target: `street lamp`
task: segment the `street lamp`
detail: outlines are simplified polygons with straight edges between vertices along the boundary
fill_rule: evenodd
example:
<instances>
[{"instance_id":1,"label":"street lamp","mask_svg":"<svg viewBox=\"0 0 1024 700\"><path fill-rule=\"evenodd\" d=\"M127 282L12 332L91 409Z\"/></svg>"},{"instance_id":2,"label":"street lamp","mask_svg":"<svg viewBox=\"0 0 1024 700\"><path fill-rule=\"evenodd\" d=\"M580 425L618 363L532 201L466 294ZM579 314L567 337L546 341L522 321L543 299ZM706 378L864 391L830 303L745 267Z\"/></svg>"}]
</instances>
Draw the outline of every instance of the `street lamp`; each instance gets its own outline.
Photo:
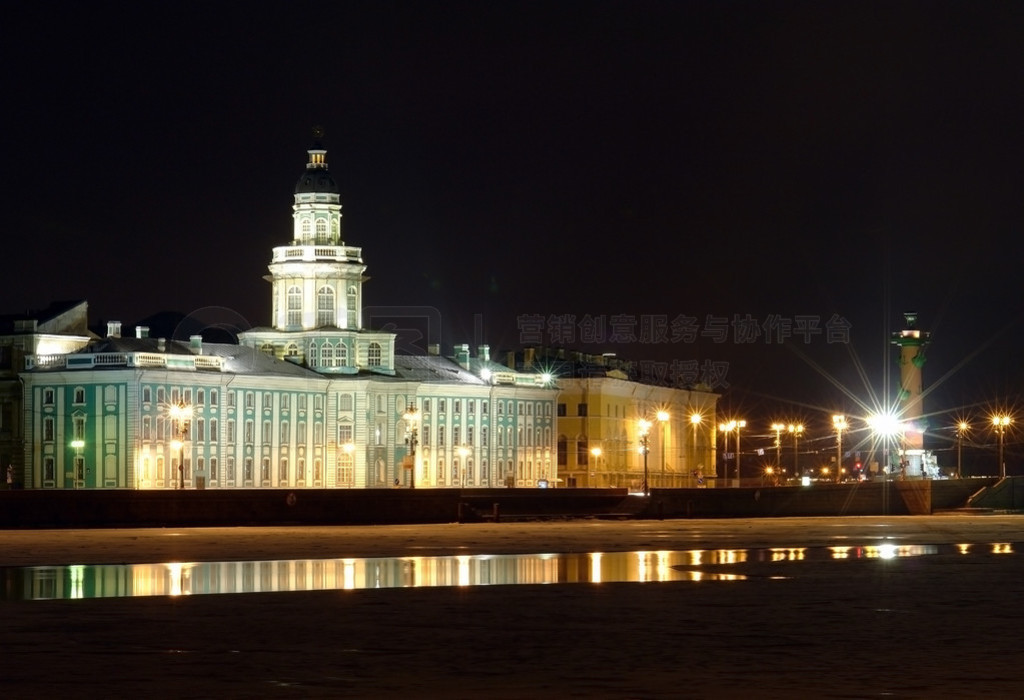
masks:
<instances>
[{"instance_id":1,"label":"street lamp","mask_svg":"<svg viewBox=\"0 0 1024 700\"><path fill-rule=\"evenodd\" d=\"M956 478L958 479L962 478L962 473L961 469L962 465L962 446L964 436L971 426L965 421L959 421L957 428L957 465Z\"/></svg>"},{"instance_id":2,"label":"street lamp","mask_svg":"<svg viewBox=\"0 0 1024 700\"><path fill-rule=\"evenodd\" d=\"M736 486L740 486L740 429L746 427L746 420L732 420L727 423L720 424L719 429L725 433L725 457L723 469L725 478L728 477L727 471L728 437L729 432L736 431L736 465L735 469L736 481Z\"/></svg>"},{"instance_id":3,"label":"street lamp","mask_svg":"<svg viewBox=\"0 0 1024 700\"><path fill-rule=\"evenodd\" d=\"M406 434L405 441L409 451L403 464L409 473L409 489L415 488L415 468L416 450L418 439L418 429L419 413L415 406L410 404L403 416L406 423Z\"/></svg>"},{"instance_id":4,"label":"street lamp","mask_svg":"<svg viewBox=\"0 0 1024 700\"><path fill-rule=\"evenodd\" d=\"M651 420L641 419L638 422L638 426L640 442L640 450L643 457L643 474L642 489L645 496L649 496L648 465L649 441L649 433L652 426Z\"/></svg>"},{"instance_id":5,"label":"street lamp","mask_svg":"<svg viewBox=\"0 0 1024 700\"><path fill-rule=\"evenodd\" d=\"M600 458L603 452L600 447L595 447L591 449L591 453L595 460L595 471L600 473ZM590 483L591 480L588 477L588 486L592 488L594 487L594 484ZM591 472L592 475L596 472Z\"/></svg>"},{"instance_id":6,"label":"street lamp","mask_svg":"<svg viewBox=\"0 0 1024 700\"><path fill-rule=\"evenodd\" d=\"M702 422L702 414L694 412L690 417L690 421L693 428L693 458L690 465L691 476L697 476L697 470L694 468L697 462L698 456L698 429Z\"/></svg>"},{"instance_id":7,"label":"street lamp","mask_svg":"<svg viewBox=\"0 0 1024 700\"><path fill-rule=\"evenodd\" d=\"M776 450L776 468L781 470L781 433L786 429L786 425L781 423L773 423L771 429L775 432L776 436L775 444Z\"/></svg>"},{"instance_id":8,"label":"street lamp","mask_svg":"<svg viewBox=\"0 0 1024 700\"><path fill-rule=\"evenodd\" d=\"M787 427L787 431L793 435L794 453L794 478L800 478L799 465L799 459L798 444L799 436L804 432L804 426L801 424L789 424Z\"/></svg>"},{"instance_id":9,"label":"street lamp","mask_svg":"<svg viewBox=\"0 0 1024 700\"><path fill-rule=\"evenodd\" d=\"M999 474L1001 478L1005 478L1006 474L1004 459L1004 437L1005 429L1011 424L1011 418L1006 415L997 415L992 417L993 426L997 430L999 437Z\"/></svg>"},{"instance_id":10,"label":"street lamp","mask_svg":"<svg viewBox=\"0 0 1024 700\"><path fill-rule=\"evenodd\" d=\"M84 480L84 463L81 455L85 444L83 439L77 438L71 441L70 446L75 449L74 474L74 488L77 489L80 481Z\"/></svg>"},{"instance_id":11,"label":"street lamp","mask_svg":"<svg viewBox=\"0 0 1024 700\"><path fill-rule=\"evenodd\" d=\"M666 484L667 456L667 444L666 431L667 423L670 419L670 415L667 411L659 410L656 414L656 418L662 425L661 438L662 470L661 479L661 487L665 488Z\"/></svg>"},{"instance_id":12,"label":"street lamp","mask_svg":"<svg viewBox=\"0 0 1024 700\"><path fill-rule=\"evenodd\" d=\"M833 415L832 420L837 433L837 452L836 475L835 479L837 483L842 479L842 433L848 426L845 416L841 415Z\"/></svg>"},{"instance_id":13,"label":"street lamp","mask_svg":"<svg viewBox=\"0 0 1024 700\"><path fill-rule=\"evenodd\" d=\"M466 488L466 462L471 450L464 445L458 447L457 451L460 457L460 488Z\"/></svg>"},{"instance_id":14,"label":"street lamp","mask_svg":"<svg viewBox=\"0 0 1024 700\"><path fill-rule=\"evenodd\" d=\"M184 451L185 441L189 428L192 415L192 407L182 402L170 406L169 414L175 426L175 436L171 443L172 449L176 449L179 454L178 466L179 476L179 489L185 489L184 479L185 475L184 468Z\"/></svg>"}]
</instances>

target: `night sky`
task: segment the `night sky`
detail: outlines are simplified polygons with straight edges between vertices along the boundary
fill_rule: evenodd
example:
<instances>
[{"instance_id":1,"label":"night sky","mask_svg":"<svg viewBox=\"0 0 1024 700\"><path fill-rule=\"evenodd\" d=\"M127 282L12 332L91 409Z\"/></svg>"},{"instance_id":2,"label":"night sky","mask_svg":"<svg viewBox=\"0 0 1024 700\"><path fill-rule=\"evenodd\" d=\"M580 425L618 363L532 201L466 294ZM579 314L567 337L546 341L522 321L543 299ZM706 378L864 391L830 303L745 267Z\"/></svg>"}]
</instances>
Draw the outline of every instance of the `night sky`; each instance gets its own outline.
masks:
<instances>
[{"instance_id":1,"label":"night sky","mask_svg":"<svg viewBox=\"0 0 1024 700\"><path fill-rule=\"evenodd\" d=\"M674 360L727 363L725 410L814 421L835 411L863 413L857 402L883 390L886 366L896 384L895 353L886 340L910 310L933 335L925 372L930 410L979 415L996 406L1020 409L1024 195L1024 4L1017 2L630 2L476 2L256 3L9 4L0 31L5 145L2 163L2 223L8 244L0 297L4 312L41 308L54 300L88 298L93 319L132 323L161 311L231 315L256 326L270 322L270 285L262 279L273 247L290 241L292 194L316 125L323 125L331 170L342 191L346 244L362 246L372 279L365 288L367 305L403 314L438 309L443 348L462 342L515 348L540 326L543 342L665 366ZM703 329L709 315L726 320L820 318L822 335L738 343L732 324L725 339L673 337L671 322L689 315ZM603 344L583 335L584 318L616 326L635 339ZM834 316L849 323L848 342L828 342L823 324ZM644 323L669 323L667 339L656 343L640 335ZM571 333L553 341L554 317L568 318Z\"/></svg>"}]
</instances>

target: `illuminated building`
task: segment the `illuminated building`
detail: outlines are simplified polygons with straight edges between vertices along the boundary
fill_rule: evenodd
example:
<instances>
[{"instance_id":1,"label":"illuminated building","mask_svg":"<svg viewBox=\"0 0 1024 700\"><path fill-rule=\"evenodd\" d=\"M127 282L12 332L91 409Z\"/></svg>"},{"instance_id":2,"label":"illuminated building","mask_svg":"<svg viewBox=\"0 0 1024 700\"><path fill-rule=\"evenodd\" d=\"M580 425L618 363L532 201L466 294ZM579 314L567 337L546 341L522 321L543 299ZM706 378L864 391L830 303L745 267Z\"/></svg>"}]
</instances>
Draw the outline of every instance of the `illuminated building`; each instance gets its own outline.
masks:
<instances>
[{"instance_id":1,"label":"illuminated building","mask_svg":"<svg viewBox=\"0 0 1024 700\"><path fill-rule=\"evenodd\" d=\"M294 191L293 230L287 244L273 248L267 279L271 285L271 325L239 332L237 344L205 342L200 331L180 338L150 337L149 328L136 326L134 335L122 336L120 322L109 322L105 337L71 334L45 344L42 337L11 362L24 386L24 426L18 474L26 489L108 488L159 489L188 488L332 488L541 486L558 482L554 459L555 389L540 372L517 372L491 360L485 344L471 357L468 345L455 346L453 356L395 354L396 334L363 327L363 288L366 268L361 249L343 242L339 190L327 167L326 151L316 142ZM405 459L409 409L418 415L418 446L414 462Z\"/></svg>"}]
</instances>

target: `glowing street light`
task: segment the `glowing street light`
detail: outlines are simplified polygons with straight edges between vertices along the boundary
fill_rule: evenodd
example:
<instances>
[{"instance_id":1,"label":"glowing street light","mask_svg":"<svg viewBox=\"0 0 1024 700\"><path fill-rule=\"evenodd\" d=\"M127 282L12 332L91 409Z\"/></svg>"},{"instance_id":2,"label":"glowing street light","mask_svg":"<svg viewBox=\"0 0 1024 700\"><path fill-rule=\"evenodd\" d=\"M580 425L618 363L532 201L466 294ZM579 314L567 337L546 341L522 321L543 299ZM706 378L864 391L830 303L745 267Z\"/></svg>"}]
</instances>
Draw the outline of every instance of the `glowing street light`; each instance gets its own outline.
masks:
<instances>
[{"instance_id":1,"label":"glowing street light","mask_svg":"<svg viewBox=\"0 0 1024 700\"><path fill-rule=\"evenodd\" d=\"M999 448L998 452L999 460L999 474L1001 478L1005 478L1006 472L1004 458L1004 436L1006 428L1010 425L1011 421L1010 417L1006 415L996 415L992 417L992 423L995 430L997 430L999 437Z\"/></svg>"},{"instance_id":2,"label":"glowing street light","mask_svg":"<svg viewBox=\"0 0 1024 700\"><path fill-rule=\"evenodd\" d=\"M465 489L466 483L466 476L467 468L466 466L467 458L470 454L470 449L464 445L462 445L457 448L457 452L460 457L460 487Z\"/></svg>"},{"instance_id":3,"label":"glowing street light","mask_svg":"<svg viewBox=\"0 0 1024 700\"><path fill-rule=\"evenodd\" d=\"M799 460L798 443L799 437L804 431L804 426L801 424L789 424L787 427L787 431L793 436L794 452L794 478L799 478L800 474L799 469Z\"/></svg>"},{"instance_id":4,"label":"glowing street light","mask_svg":"<svg viewBox=\"0 0 1024 700\"><path fill-rule=\"evenodd\" d=\"M649 441L649 433L652 426L651 420L641 419L638 422L638 426L640 441L640 450L643 457L643 476L642 489L645 496L649 496L648 465Z\"/></svg>"},{"instance_id":5,"label":"glowing street light","mask_svg":"<svg viewBox=\"0 0 1024 700\"><path fill-rule=\"evenodd\" d=\"M697 470L694 468L697 462L698 448L698 429L702 422L703 418L700 413L694 412L690 417L690 421L693 428L693 458L690 467L691 476L696 476Z\"/></svg>"},{"instance_id":6,"label":"glowing street light","mask_svg":"<svg viewBox=\"0 0 1024 700\"><path fill-rule=\"evenodd\" d=\"M781 433L786 430L786 425L782 423L773 423L771 427L772 431L774 431L776 435L775 445L776 449L776 468L781 469Z\"/></svg>"},{"instance_id":7,"label":"glowing street light","mask_svg":"<svg viewBox=\"0 0 1024 700\"><path fill-rule=\"evenodd\" d=\"M666 487L667 454L666 445L667 447L666 428L667 424L670 419L670 414L664 410L660 410L656 412L656 417L662 427L661 436L661 448L662 464L661 487Z\"/></svg>"},{"instance_id":8,"label":"glowing street light","mask_svg":"<svg viewBox=\"0 0 1024 700\"><path fill-rule=\"evenodd\" d=\"M959 421L957 428L957 465L956 478L958 479L962 478L962 473L961 469L962 465L962 447L964 436L970 428L969 424L965 421Z\"/></svg>"},{"instance_id":9,"label":"glowing street light","mask_svg":"<svg viewBox=\"0 0 1024 700\"><path fill-rule=\"evenodd\" d=\"M842 479L842 433L848 426L845 416L841 415L833 415L832 420L837 433L837 452L836 475L835 479L837 483Z\"/></svg>"},{"instance_id":10,"label":"glowing street light","mask_svg":"<svg viewBox=\"0 0 1024 700\"><path fill-rule=\"evenodd\" d=\"M185 489L184 454L185 442L193 413L192 407L182 402L180 402L171 406L168 413L175 426L175 436L171 443L172 449L177 449L179 456L178 464L179 478L179 489Z\"/></svg>"},{"instance_id":11,"label":"glowing street light","mask_svg":"<svg viewBox=\"0 0 1024 700\"><path fill-rule=\"evenodd\" d=\"M746 420L732 420L728 422L720 424L719 429L725 433L725 453L728 454L728 434L735 430L737 439L736 452L736 467L735 471L737 486L739 486L740 480L740 429L746 427ZM727 466L724 475L727 479Z\"/></svg>"},{"instance_id":12,"label":"glowing street light","mask_svg":"<svg viewBox=\"0 0 1024 700\"><path fill-rule=\"evenodd\" d=\"M600 473L600 459L603 453L602 448L598 447L594 447L590 451L595 460L595 471ZM593 485L588 478L588 485L591 487L595 486ZM593 471L591 474L593 475Z\"/></svg>"},{"instance_id":13,"label":"glowing street light","mask_svg":"<svg viewBox=\"0 0 1024 700\"><path fill-rule=\"evenodd\" d=\"M409 489L415 488L415 469L416 449L418 441L419 412L413 404L409 404L403 418L406 422L406 433L405 442L409 449L403 465L409 474Z\"/></svg>"},{"instance_id":14,"label":"glowing street light","mask_svg":"<svg viewBox=\"0 0 1024 700\"><path fill-rule=\"evenodd\" d=\"M84 479L84 461L82 457L82 451L85 445L85 441L79 437L71 441L70 446L75 449L74 474L74 487L77 489L79 485Z\"/></svg>"}]
</instances>

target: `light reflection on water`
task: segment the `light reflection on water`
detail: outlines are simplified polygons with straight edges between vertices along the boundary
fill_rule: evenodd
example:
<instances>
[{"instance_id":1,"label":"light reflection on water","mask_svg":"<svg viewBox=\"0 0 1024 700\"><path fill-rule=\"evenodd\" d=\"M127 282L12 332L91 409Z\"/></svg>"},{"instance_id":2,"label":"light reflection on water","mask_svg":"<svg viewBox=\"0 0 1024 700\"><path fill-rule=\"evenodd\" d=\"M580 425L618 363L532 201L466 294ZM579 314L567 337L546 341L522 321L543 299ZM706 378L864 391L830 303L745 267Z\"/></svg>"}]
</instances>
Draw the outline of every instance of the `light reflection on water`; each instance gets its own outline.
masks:
<instances>
[{"instance_id":1,"label":"light reflection on water","mask_svg":"<svg viewBox=\"0 0 1024 700\"><path fill-rule=\"evenodd\" d=\"M80 565L0 568L0 600L35 600L306 591L460 586L683 581L734 581L748 578L742 571L729 571L729 566L755 562L775 563L811 560L888 559L936 554L942 552L964 555L973 553L1014 554L1014 544L998 543L989 545L883 545L800 548L740 549L493 555L419 556L380 558L351 558L187 563Z\"/></svg>"}]
</instances>

